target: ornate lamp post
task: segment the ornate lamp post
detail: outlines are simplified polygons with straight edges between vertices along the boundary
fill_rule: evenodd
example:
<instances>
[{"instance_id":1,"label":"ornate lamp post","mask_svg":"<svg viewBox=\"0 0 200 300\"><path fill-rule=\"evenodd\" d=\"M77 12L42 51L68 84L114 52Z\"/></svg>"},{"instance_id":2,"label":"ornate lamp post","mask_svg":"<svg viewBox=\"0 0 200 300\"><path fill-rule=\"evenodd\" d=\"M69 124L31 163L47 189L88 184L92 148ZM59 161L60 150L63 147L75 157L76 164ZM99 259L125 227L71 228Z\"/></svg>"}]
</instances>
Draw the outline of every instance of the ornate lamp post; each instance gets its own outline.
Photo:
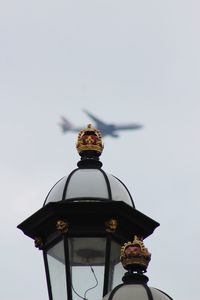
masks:
<instances>
[{"instance_id":1,"label":"ornate lamp post","mask_svg":"<svg viewBox=\"0 0 200 300\"><path fill-rule=\"evenodd\" d=\"M144 238L150 235L159 224L136 209L131 196L125 185L119 179L102 171L102 164L99 160L103 147L101 135L98 130L89 125L86 129L79 132L77 143L77 149L81 158L76 169L56 183L47 195L44 206L18 226L26 235L34 239L36 247L43 251L49 297L50 300L75 300L82 299L99 300L121 282L123 271L120 262L120 249L122 244L136 235Z\"/></svg>"}]
</instances>

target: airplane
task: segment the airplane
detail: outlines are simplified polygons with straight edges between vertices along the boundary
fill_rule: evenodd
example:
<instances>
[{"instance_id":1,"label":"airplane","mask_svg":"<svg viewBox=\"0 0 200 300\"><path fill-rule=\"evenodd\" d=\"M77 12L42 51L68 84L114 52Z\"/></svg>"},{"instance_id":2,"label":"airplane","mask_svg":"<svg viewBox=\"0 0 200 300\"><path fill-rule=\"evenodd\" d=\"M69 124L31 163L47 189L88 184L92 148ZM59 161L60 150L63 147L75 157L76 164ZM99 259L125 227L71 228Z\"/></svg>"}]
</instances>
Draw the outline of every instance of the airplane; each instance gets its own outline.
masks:
<instances>
[{"instance_id":1,"label":"airplane","mask_svg":"<svg viewBox=\"0 0 200 300\"><path fill-rule=\"evenodd\" d=\"M88 111L87 110L83 110L86 115L89 116L90 120L91 118L95 124L94 128L95 127L101 131L102 136L110 136L118 139L119 135L117 132L117 131L130 130L134 130L142 128L143 126L139 124L135 123L131 123L119 125L110 123L106 123L101 120L92 114ZM69 131L74 132L78 132L84 128L82 127L78 128L78 127L73 126L71 122L69 122L66 118L62 116L61 118L61 122L59 124L63 132L65 133Z\"/></svg>"}]
</instances>

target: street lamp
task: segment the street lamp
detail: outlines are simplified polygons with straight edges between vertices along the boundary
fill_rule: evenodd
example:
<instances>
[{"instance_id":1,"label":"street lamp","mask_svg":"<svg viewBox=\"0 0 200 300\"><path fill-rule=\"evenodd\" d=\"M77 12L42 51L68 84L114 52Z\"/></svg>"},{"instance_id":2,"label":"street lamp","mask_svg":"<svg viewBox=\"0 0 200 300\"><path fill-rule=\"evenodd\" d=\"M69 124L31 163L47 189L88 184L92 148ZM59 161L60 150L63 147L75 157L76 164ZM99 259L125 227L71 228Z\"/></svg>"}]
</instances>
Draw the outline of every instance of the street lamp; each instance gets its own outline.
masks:
<instances>
[{"instance_id":1,"label":"street lamp","mask_svg":"<svg viewBox=\"0 0 200 300\"><path fill-rule=\"evenodd\" d=\"M80 131L77 142L77 149L81 158L78 164L78 168L72 171L69 175L64 177L55 184L46 197L44 206L18 226L24 233L35 241L35 246L43 251L48 290L50 300L75 300L82 299L99 300L120 283L123 272L120 262L120 249L122 244L136 235L144 238L150 235L159 224L155 221L140 212L135 207L131 195L125 185L115 176L105 173L102 169L102 164L99 159L103 149L101 134L98 130L89 125L86 129Z\"/></svg>"}]
</instances>

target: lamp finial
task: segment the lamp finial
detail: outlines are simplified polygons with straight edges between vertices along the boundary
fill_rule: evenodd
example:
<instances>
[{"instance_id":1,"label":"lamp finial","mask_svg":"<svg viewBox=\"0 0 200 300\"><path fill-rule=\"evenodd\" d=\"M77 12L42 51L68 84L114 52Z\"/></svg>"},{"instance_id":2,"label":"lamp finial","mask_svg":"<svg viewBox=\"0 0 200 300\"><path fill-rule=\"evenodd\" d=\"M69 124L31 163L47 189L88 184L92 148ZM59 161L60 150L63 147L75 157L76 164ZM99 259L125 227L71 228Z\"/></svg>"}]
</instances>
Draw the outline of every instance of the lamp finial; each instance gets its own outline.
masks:
<instances>
[{"instance_id":1,"label":"lamp finial","mask_svg":"<svg viewBox=\"0 0 200 300\"><path fill-rule=\"evenodd\" d=\"M86 162L94 162L98 162L99 163L95 165L101 168L102 164L99 160L99 156L100 156L102 152L104 147L103 145L101 132L90 124L86 127L86 128L81 130L78 135L76 146L78 152L81 157L81 161L78 164L79 167L86 167L85 161Z\"/></svg>"},{"instance_id":2,"label":"lamp finial","mask_svg":"<svg viewBox=\"0 0 200 300\"><path fill-rule=\"evenodd\" d=\"M133 241L124 244L121 249L121 254L120 258L123 266L126 269L131 272L145 273L149 263L151 259L151 255L148 250L145 246L143 242L143 238L140 238L135 235Z\"/></svg>"}]
</instances>

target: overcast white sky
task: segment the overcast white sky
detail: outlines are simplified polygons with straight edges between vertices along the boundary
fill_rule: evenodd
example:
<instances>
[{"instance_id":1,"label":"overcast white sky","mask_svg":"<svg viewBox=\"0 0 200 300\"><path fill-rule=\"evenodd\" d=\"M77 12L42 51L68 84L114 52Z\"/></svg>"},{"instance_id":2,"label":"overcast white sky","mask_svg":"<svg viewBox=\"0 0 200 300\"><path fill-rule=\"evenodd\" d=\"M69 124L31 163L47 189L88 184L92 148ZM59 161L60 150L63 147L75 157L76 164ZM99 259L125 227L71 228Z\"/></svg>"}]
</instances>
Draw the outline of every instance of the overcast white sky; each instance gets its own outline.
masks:
<instances>
[{"instance_id":1,"label":"overcast white sky","mask_svg":"<svg viewBox=\"0 0 200 300\"><path fill-rule=\"evenodd\" d=\"M122 133L120 139L105 138L105 148L102 158L104 170L117 176L126 184L134 198L137 209L157 220L162 224L146 242L149 249L152 253L152 259L148 274L150 280L149 284L163 290L177 300L199 300L200 290L199 236L200 228L199 212L200 206L200 142L199 138L200 120L200 83L200 2L196 0L145 0L141 1L117 0L75 0L43 1L8 0L0 2L0 99L1 103L0 118L1 153L0 157L1 195L1 253L0 257L1 273L0 299L7 300L48 299L45 277L41 252L34 248L32 241L15 228L21 222L41 207L48 191L57 180L75 168L78 157L74 147L76 136L70 133L63 136L58 125L61 115L65 115L76 125L86 125L89 120L82 111L84 107L107 122L138 122L144 124L144 130Z\"/></svg>"}]
</instances>

